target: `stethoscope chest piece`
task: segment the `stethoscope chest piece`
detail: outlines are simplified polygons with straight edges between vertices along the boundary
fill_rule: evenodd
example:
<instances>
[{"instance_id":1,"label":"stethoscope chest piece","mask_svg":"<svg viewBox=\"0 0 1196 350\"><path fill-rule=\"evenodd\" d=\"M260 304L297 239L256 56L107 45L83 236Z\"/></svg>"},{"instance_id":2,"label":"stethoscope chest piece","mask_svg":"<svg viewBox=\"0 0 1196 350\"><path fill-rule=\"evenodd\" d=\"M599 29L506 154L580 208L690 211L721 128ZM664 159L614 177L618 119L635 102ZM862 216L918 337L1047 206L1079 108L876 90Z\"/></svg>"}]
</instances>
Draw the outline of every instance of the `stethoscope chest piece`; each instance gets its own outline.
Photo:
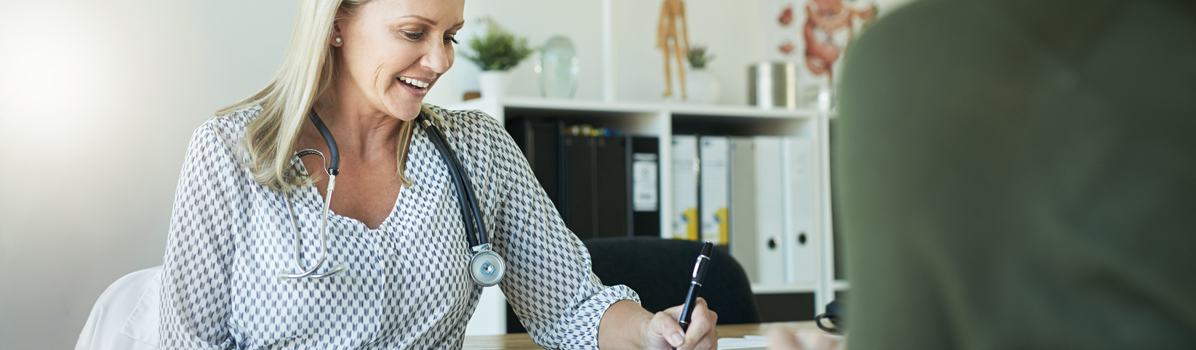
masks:
<instances>
[{"instance_id":1,"label":"stethoscope chest piece","mask_svg":"<svg viewBox=\"0 0 1196 350\"><path fill-rule=\"evenodd\" d=\"M495 286L500 281L505 273L505 261L496 253L489 250L483 250L474 254L471 259L469 271L475 282L485 287Z\"/></svg>"}]
</instances>

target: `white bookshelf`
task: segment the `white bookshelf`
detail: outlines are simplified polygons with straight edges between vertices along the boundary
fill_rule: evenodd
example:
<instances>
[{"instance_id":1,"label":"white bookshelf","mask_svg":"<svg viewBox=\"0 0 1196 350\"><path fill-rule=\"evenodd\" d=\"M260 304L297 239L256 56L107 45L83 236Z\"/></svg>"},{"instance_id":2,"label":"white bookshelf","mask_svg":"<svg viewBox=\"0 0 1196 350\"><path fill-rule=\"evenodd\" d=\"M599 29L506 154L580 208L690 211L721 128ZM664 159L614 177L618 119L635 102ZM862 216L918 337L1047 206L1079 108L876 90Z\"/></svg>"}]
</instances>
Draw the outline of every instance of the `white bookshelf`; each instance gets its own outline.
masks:
<instances>
[{"instance_id":1,"label":"white bookshelf","mask_svg":"<svg viewBox=\"0 0 1196 350\"><path fill-rule=\"evenodd\" d=\"M767 110L744 106L708 105L685 103L610 102L588 100L562 100L531 98L505 98L501 99L479 99L445 107L449 109L480 110L503 122L509 117L530 118L552 118L564 120L566 125L581 124L617 129L623 134L653 136L659 139L659 160L661 233L671 232L672 194L672 134L690 134L744 136L782 136L807 139L812 147L809 158L802 161L816 185L813 195L815 201L811 234L816 244L817 277L813 282L771 284L753 283L752 290L756 294L814 293L816 312L822 312L825 304L834 299L835 291L847 290L847 282L834 280L833 240L831 227L827 117L813 109L785 110L781 109ZM497 288L487 288L467 329L469 335L505 333L506 315L505 299Z\"/></svg>"}]
</instances>

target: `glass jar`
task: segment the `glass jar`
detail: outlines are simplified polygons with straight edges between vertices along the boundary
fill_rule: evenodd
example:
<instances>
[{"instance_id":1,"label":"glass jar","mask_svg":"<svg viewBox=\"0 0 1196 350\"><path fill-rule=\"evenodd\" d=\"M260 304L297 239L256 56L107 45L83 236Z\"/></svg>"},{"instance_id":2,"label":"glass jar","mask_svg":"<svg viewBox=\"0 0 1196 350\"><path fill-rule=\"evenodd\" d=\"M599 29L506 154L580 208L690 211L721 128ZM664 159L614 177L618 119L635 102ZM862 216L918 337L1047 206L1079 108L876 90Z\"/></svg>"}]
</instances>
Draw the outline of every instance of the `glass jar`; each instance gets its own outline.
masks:
<instances>
[{"instance_id":1,"label":"glass jar","mask_svg":"<svg viewBox=\"0 0 1196 350\"><path fill-rule=\"evenodd\" d=\"M555 36L548 39L536 59L535 70L540 78L542 96L548 98L564 98L569 99L575 96L578 84L579 64L573 44L566 36Z\"/></svg>"}]
</instances>

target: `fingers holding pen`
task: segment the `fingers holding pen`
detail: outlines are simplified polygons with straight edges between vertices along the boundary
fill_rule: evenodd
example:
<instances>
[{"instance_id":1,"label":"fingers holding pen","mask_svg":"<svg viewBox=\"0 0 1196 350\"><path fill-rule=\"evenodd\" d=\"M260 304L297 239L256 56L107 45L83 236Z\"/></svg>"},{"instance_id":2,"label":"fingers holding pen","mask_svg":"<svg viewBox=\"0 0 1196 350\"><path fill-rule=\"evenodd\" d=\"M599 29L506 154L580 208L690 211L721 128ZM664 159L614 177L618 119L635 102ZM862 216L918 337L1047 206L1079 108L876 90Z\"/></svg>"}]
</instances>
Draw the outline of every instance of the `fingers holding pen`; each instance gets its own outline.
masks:
<instances>
[{"instance_id":1,"label":"fingers holding pen","mask_svg":"<svg viewBox=\"0 0 1196 350\"><path fill-rule=\"evenodd\" d=\"M704 298L699 297L694 307L689 327L685 334L685 343L683 346L690 350L699 350L714 349L718 338L718 333L716 327L718 316L716 312L709 310L707 302Z\"/></svg>"},{"instance_id":2,"label":"fingers holding pen","mask_svg":"<svg viewBox=\"0 0 1196 350\"><path fill-rule=\"evenodd\" d=\"M683 330L679 324L678 319L682 312L683 305L679 305L657 313L651 321L656 333L662 335L669 345L673 348L681 350L701 350L716 349L718 334L714 326L717 324L718 315L709 309L704 298L699 297L694 304L694 308L687 330Z\"/></svg>"},{"instance_id":3,"label":"fingers holding pen","mask_svg":"<svg viewBox=\"0 0 1196 350\"><path fill-rule=\"evenodd\" d=\"M650 348L655 349L675 349L684 345L685 341L685 331L682 330L676 319L678 314L679 307L674 307L655 314L650 322L651 334L660 338L655 338L663 340L665 344L649 339Z\"/></svg>"},{"instance_id":4,"label":"fingers holding pen","mask_svg":"<svg viewBox=\"0 0 1196 350\"><path fill-rule=\"evenodd\" d=\"M717 331L714 326L717 322L717 314L710 310L705 299L698 296L710 261L709 257L714 245L710 242L705 242L695 264L689 289L685 299L685 303L668 309L656 315L652 322L664 328L654 328L665 341L676 349L689 350L705 350L717 348ZM657 321L662 319L662 314L669 315L672 320L666 324Z\"/></svg>"}]
</instances>

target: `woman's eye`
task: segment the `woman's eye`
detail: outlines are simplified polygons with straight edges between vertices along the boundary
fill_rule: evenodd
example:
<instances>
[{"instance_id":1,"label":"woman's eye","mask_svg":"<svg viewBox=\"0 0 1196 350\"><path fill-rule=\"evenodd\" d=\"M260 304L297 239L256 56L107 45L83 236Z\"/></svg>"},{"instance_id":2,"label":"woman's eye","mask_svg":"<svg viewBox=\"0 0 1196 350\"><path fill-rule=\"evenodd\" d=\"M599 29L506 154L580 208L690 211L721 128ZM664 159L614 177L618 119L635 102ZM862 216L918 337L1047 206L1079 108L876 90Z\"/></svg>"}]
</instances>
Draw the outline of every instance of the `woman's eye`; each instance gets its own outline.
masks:
<instances>
[{"instance_id":1,"label":"woman's eye","mask_svg":"<svg viewBox=\"0 0 1196 350\"><path fill-rule=\"evenodd\" d=\"M447 44L451 42L451 43L455 44L459 44L459 43L455 38L454 36L447 36L444 38L444 42Z\"/></svg>"},{"instance_id":2,"label":"woman's eye","mask_svg":"<svg viewBox=\"0 0 1196 350\"><path fill-rule=\"evenodd\" d=\"M404 35L408 38L412 40L420 40L426 35L422 32L408 32Z\"/></svg>"}]
</instances>

